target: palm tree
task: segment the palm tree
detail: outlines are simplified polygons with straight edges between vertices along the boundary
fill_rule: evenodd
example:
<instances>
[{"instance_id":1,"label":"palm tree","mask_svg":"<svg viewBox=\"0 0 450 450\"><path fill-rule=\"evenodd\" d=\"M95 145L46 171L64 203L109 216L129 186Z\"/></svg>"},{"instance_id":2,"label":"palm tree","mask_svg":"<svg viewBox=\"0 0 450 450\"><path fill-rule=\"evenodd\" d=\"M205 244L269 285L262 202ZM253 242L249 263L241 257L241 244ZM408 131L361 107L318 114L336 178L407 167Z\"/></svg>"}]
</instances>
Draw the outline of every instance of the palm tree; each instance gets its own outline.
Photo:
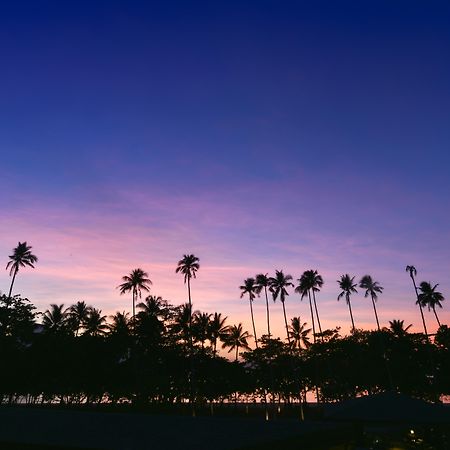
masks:
<instances>
[{"instance_id":1,"label":"palm tree","mask_svg":"<svg viewBox=\"0 0 450 450\"><path fill-rule=\"evenodd\" d=\"M144 302L141 302L136 305L142 311L138 314L165 320L169 313L169 309L168 302L160 296L149 295L145 298Z\"/></svg>"},{"instance_id":2,"label":"palm tree","mask_svg":"<svg viewBox=\"0 0 450 450\"><path fill-rule=\"evenodd\" d=\"M301 300L308 295L310 309L312 325L314 342L316 342L316 336L315 323L312 305L310 289L310 285L307 278L304 272L301 277L297 280L299 284L298 285L295 289L295 292L301 295Z\"/></svg>"},{"instance_id":3,"label":"palm tree","mask_svg":"<svg viewBox=\"0 0 450 450\"><path fill-rule=\"evenodd\" d=\"M380 331L380 326L379 322L376 308L375 303L378 298L377 294L381 294L384 288L376 281L374 281L370 275L364 275L361 279L359 283L359 287L366 290L364 297L367 298L370 294L372 302L376 320L378 331Z\"/></svg>"},{"instance_id":4,"label":"palm tree","mask_svg":"<svg viewBox=\"0 0 450 450\"><path fill-rule=\"evenodd\" d=\"M129 313L123 312L117 312L111 316L112 322L108 327L111 333L115 335L127 337L130 333L130 324Z\"/></svg>"},{"instance_id":5,"label":"palm tree","mask_svg":"<svg viewBox=\"0 0 450 450\"><path fill-rule=\"evenodd\" d=\"M13 254L9 256L10 260L5 267L10 270L9 274L12 278L8 296L10 299L15 279L20 267L28 266L34 268L34 264L38 261L37 257L31 253L32 246L27 245L27 241L23 242L24 243L19 242L17 247L13 249Z\"/></svg>"},{"instance_id":6,"label":"palm tree","mask_svg":"<svg viewBox=\"0 0 450 450\"><path fill-rule=\"evenodd\" d=\"M417 271L415 267L411 265L407 265L406 268L406 272L408 272L412 280L416 296L417 301L416 302L419 306L422 320L425 334L428 340L428 334L425 320L421 303L419 300L419 296L417 287L415 281L415 276L417 275Z\"/></svg>"},{"instance_id":7,"label":"palm tree","mask_svg":"<svg viewBox=\"0 0 450 450\"><path fill-rule=\"evenodd\" d=\"M68 311L70 321L73 325L74 330L76 337L80 329L85 323L87 319L91 309L84 301L79 301L70 307Z\"/></svg>"},{"instance_id":8,"label":"palm tree","mask_svg":"<svg viewBox=\"0 0 450 450\"><path fill-rule=\"evenodd\" d=\"M275 302L278 297L282 303L286 330L288 342L290 343L289 331L288 326L285 308L285 299L289 294L286 288L295 286L291 283L292 277L291 275L285 275L281 269L280 271L276 270L275 277L269 277L269 283L270 287L269 289L272 293L273 299Z\"/></svg>"},{"instance_id":9,"label":"palm tree","mask_svg":"<svg viewBox=\"0 0 450 450\"><path fill-rule=\"evenodd\" d=\"M84 324L85 328L85 334L89 336L97 337L103 335L109 328L106 322L106 316L101 315L102 311L98 309L94 308L90 308L87 318Z\"/></svg>"},{"instance_id":10,"label":"palm tree","mask_svg":"<svg viewBox=\"0 0 450 450\"><path fill-rule=\"evenodd\" d=\"M250 306L252 325L253 325L254 337L256 348L258 348L258 345L255 325L252 304L257 292L258 288L255 282L255 278L248 278L244 280L244 284L239 287L241 290L241 298L248 293Z\"/></svg>"},{"instance_id":11,"label":"palm tree","mask_svg":"<svg viewBox=\"0 0 450 450\"><path fill-rule=\"evenodd\" d=\"M290 331L290 335L293 340L293 345L294 349L297 345L299 350L304 346L304 348L309 348L310 342L308 335L311 331L311 329L307 329L305 328L307 324L306 322L302 324L300 318L301 317L293 317L291 320Z\"/></svg>"},{"instance_id":12,"label":"palm tree","mask_svg":"<svg viewBox=\"0 0 450 450\"><path fill-rule=\"evenodd\" d=\"M337 281L342 292L338 295L337 300L339 300L345 296L346 301L349 308L352 325L352 331L355 331L355 327L352 312L350 298L351 294L357 292L356 288L357 284L353 282L355 277L350 277L349 273L341 276L341 279Z\"/></svg>"},{"instance_id":13,"label":"palm tree","mask_svg":"<svg viewBox=\"0 0 450 450\"><path fill-rule=\"evenodd\" d=\"M196 278L196 272L200 269L199 262L199 258L192 254L185 254L181 260L179 261L176 269L176 273L182 273L184 276L184 281L188 288L189 313L189 332L190 336L189 338L191 350L192 352L192 335L191 331L192 327L192 306L190 284L191 277Z\"/></svg>"},{"instance_id":14,"label":"palm tree","mask_svg":"<svg viewBox=\"0 0 450 450\"><path fill-rule=\"evenodd\" d=\"M405 336L410 328L412 327L412 324L409 324L405 329L404 324L404 320L399 320L393 319L395 320L389 321L390 329L390 330L395 336L400 338Z\"/></svg>"},{"instance_id":15,"label":"palm tree","mask_svg":"<svg viewBox=\"0 0 450 450\"><path fill-rule=\"evenodd\" d=\"M55 304L51 304L49 309L44 312L42 324L45 331L53 333L58 333L64 331L66 326L68 315L68 310L64 308L64 304L59 305Z\"/></svg>"},{"instance_id":16,"label":"palm tree","mask_svg":"<svg viewBox=\"0 0 450 450\"><path fill-rule=\"evenodd\" d=\"M247 341L251 336L247 331L243 331L241 322L238 326L234 325L230 327L226 336L223 343L222 348L229 347L228 354L235 349L236 351L235 358L236 362L238 358L239 349L243 348L250 351L250 348Z\"/></svg>"},{"instance_id":17,"label":"palm tree","mask_svg":"<svg viewBox=\"0 0 450 450\"><path fill-rule=\"evenodd\" d=\"M269 278L267 273L265 274L260 273L256 275L256 285L257 289L256 291L258 295L258 297L264 288L266 302L266 306L267 326L268 334L269 340L271 336L270 329L270 322L269 305L268 298L267 289L269 286Z\"/></svg>"},{"instance_id":18,"label":"palm tree","mask_svg":"<svg viewBox=\"0 0 450 450\"><path fill-rule=\"evenodd\" d=\"M194 316L194 320L193 327L196 339L200 341L202 349L204 348L204 342L209 338L210 322L211 314L204 312L197 312Z\"/></svg>"},{"instance_id":19,"label":"palm tree","mask_svg":"<svg viewBox=\"0 0 450 450\"><path fill-rule=\"evenodd\" d=\"M312 296L319 329L319 331L322 335L322 330L317 305L315 293L319 292L324 283L322 276L318 272L317 270L306 270L302 276L305 276L305 281L309 290L312 292Z\"/></svg>"},{"instance_id":20,"label":"palm tree","mask_svg":"<svg viewBox=\"0 0 450 450\"><path fill-rule=\"evenodd\" d=\"M210 320L209 327L209 338L211 343L213 347L213 352L214 356L216 355L217 341L219 339L223 340L226 335L228 331L228 328L225 324L227 317L222 318L221 313L215 312Z\"/></svg>"},{"instance_id":21,"label":"palm tree","mask_svg":"<svg viewBox=\"0 0 450 450\"><path fill-rule=\"evenodd\" d=\"M141 291L143 290L147 292L150 290L150 285L152 285L152 281L148 277L148 273L141 269L139 268L133 270L130 274L122 277L123 283L117 287L119 288L121 296L122 295L131 291L132 293L132 318L133 324L135 321L135 305L137 296L141 297Z\"/></svg>"},{"instance_id":22,"label":"palm tree","mask_svg":"<svg viewBox=\"0 0 450 450\"><path fill-rule=\"evenodd\" d=\"M429 311L433 310L436 319L440 328L441 324L438 317L436 311L436 306L442 308L441 302L445 300L445 299L442 293L436 291L436 289L439 284L437 284L432 287L430 282L421 282L419 288L421 292L418 296L418 300L419 304L423 307L427 306Z\"/></svg>"},{"instance_id":23,"label":"palm tree","mask_svg":"<svg viewBox=\"0 0 450 450\"><path fill-rule=\"evenodd\" d=\"M180 336L183 340L186 345L188 342L190 347L192 351L191 340L192 336L190 331L191 329L190 324L190 320L192 316L191 305L188 303L184 303L186 304L181 305L176 308L176 312L171 325L171 329L173 333Z\"/></svg>"}]
</instances>

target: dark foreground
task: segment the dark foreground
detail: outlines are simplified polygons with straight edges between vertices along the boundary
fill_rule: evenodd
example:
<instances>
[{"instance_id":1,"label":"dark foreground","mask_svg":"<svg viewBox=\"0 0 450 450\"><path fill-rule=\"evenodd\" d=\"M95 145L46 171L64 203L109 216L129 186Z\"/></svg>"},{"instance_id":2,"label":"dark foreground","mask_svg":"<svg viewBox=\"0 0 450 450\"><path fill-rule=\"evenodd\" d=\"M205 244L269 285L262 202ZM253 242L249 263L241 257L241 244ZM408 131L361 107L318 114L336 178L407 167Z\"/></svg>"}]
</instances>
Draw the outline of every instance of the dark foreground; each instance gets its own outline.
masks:
<instances>
[{"instance_id":1,"label":"dark foreground","mask_svg":"<svg viewBox=\"0 0 450 450\"><path fill-rule=\"evenodd\" d=\"M268 421L255 418L194 417L135 413L111 413L16 407L0 407L0 449L27 449L32 450L55 449L90 449L127 450L144 449L185 450L278 449L308 449L312 450L330 448L343 441L350 431L347 426L323 422L301 422L295 419L288 419Z\"/></svg>"}]
</instances>

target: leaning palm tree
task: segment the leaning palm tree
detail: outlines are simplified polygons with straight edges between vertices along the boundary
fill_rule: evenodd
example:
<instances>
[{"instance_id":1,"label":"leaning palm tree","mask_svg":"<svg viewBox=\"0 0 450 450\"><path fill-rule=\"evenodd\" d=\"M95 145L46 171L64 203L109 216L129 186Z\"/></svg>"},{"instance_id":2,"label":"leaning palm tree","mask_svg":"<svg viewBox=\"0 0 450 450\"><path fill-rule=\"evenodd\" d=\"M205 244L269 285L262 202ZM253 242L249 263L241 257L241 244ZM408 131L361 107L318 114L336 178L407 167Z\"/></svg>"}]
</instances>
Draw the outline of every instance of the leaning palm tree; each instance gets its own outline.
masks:
<instances>
[{"instance_id":1,"label":"leaning palm tree","mask_svg":"<svg viewBox=\"0 0 450 450\"><path fill-rule=\"evenodd\" d=\"M226 323L227 317L222 318L221 313L215 312L210 320L208 337L210 341L213 348L213 355L216 356L217 342L218 339L223 340L226 335L228 331L228 326L224 324Z\"/></svg>"},{"instance_id":2,"label":"leaning palm tree","mask_svg":"<svg viewBox=\"0 0 450 450\"><path fill-rule=\"evenodd\" d=\"M243 331L241 322L238 326L234 325L229 328L228 332L225 337L223 343L222 348L229 348L228 353L229 353L235 349L236 350L235 357L235 361L237 361L240 347L241 348L248 350L250 350L250 348L247 341L251 336L247 331Z\"/></svg>"},{"instance_id":3,"label":"leaning palm tree","mask_svg":"<svg viewBox=\"0 0 450 450\"><path fill-rule=\"evenodd\" d=\"M428 334L425 320L421 303L419 300L419 295L415 280L415 276L417 275L417 271L415 267L411 265L407 265L406 268L406 272L408 272L411 278L414 288L416 295L416 303L419 306L422 320L425 334L428 340Z\"/></svg>"},{"instance_id":4,"label":"leaning palm tree","mask_svg":"<svg viewBox=\"0 0 450 450\"><path fill-rule=\"evenodd\" d=\"M148 273L139 268L132 270L130 274L122 277L123 283L117 287L120 291L121 296L122 295L131 291L132 293L132 318L133 324L135 321L135 313L136 301L138 295L140 299L142 290L147 292L150 290L150 286L152 282L148 277Z\"/></svg>"},{"instance_id":5,"label":"leaning palm tree","mask_svg":"<svg viewBox=\"0 0 450 450\"><path fill-rule=\"evenodd\" d=\"M95 337L101 336L105 334L109 327L106 322L106 316L102 316L102 311L98 309L94 308L90 308L87 318L84 324L85 328L85 335Z\"/></svg>"},{"instance_id":6,"label":"leaning palm tree","mask_svg":"<svg viewBox=\"0 0 450 450\"><path fill-rule=\"evenodd\" d=\"M389 329L396 337L400 338L405 336L410 328L412 327L412 324L409 324L405 329L404 324L404 320L399 320L395 319L391 321L389 321Z\"/></svg>"},{"instance_id":7,"label":"leaning palm tree","mask_svg":"<svg viewBox=\"0 0 450 450\"><path fill-rule=\"evenodd\" d=\"M306 328L307 323L301 323L300 317L293 317L291 320L290 331L290 335L292 339L293 343L293 348L298 347L299 351L302 347L307 348L311 345L308 335L311 331L311 328L307 329Z\"/></svg>"},{"instance_id":8,"label":"leaning palm tree","mask_svg":"<svg viewBox=\"0 0 450 450\"><path fill-rule=\"evenodd\" d=\"M286 291L288 287L293 287L292 279L292 275L284 275L283 271L276 270L275 277L270 277L269 280L270 290L272 294L274 302L278 297L282 303L286 330L288 342L290 343L289 331L288 326L285 307L285 298L290 294Z\"/></svg>"},{"instance_id":9,"label":"leaning palm tree","mask_svg":"<svg viewBox=\"0 0 450 450\"><path fill-rule=\"evenodd\" d=\"M191 278L196 278L196 272L200 269L199 262L199 258L192 254L185 254L181 260L179 261L176 269L176 273L182 273L184 276L184 281L187 285L188 291L188 299L190 308L189 311L190 312L189 319L189 325L190 335L189 339L191 351L192 351L192 335L191 331L192 327L192 306L191 295L190 282Z\"/></svg>"},{"instance_id":10,"label":"leaning palm tree","mask_svg":"<svg viewBox=\"0 0 450 450\"><path fill-rule=\"evenodd\" d=\"M316 334L314 314L313 312L311 295L310 288L310 284L307 278L304 273L298 280L298 285L295 289L295 292L301 295L301 300L307 296L308 296L310 309L314 342L316 342Z\"/></svg>"},{"instance_id":11,"label":"leaning palm tree","mask_svg":"<svg viewBox=\"0 0 450 450\"><path fill-rule=\"evenodd\" d=\"M380 331L380 326L379 322L376 308L375 303L378 298L377 294L381 294L384 288L376 281L374 281L370 275L364 275L361 279L359 283L359 287L366 290L364 297L367 298L370 294L372 302L376 320L378 331Z\"/></svg>"},{"instance_id":12,"label":"leaning palm tree","mask_svg":"<svg viewBox=\"0 0 450 450\"><path fill-rule=\"evenodd\" d=\"M43 328L46 332L53 333L59 333L67 330L66 329L68 315L68 310L64 308L64 304L56 305L58 304L51 304L49 309L44 312L42 322Z\"/></svg>"},{"instance_id":13,"label":"leaning palm tree","mask_svg":"<svg viewBox=\"0 0 450 450\"><path fill-rule=\"evenodd\" d=\"M270 322L269 305L268 298L267 289L269 286L269 278L267 273L265 274L259 273L261 274L257 274L255 279L256 283L258 297L264 288L265 297L266 301L266 308L267 326L269 340L271 336L270 329Z\"/></svg>"},{"instance_id":14,"label":"leaning palm tree","mask_svg":"<svg viewBox=\"0 0 450 450\"><path fill-rule=\"evenodd\" d=\"M255 278L248 278L244 280L244 285L242 285L238 288L241 290L241 299L244 295L248 294L249 298L250 307L252 324L253 328L255 344L256 348L258 348L258 345L255 325L253 311L253 307L252 305L257 293L258 288L255 282Z\"/></svg>"},{"instance_id":15,"label":"leaning palm tree","mask_svg":"<svg viewBox=\"0 0 450 450\"><path fill-rule=\"evenodd\" d=\"M8 298L10 298L17 273L18 273L20 267L28 266L34 268L34 264L38 261L37 257L31 253L32 246L27 245L27 241L23 242L24 243L19 242L17 247L13 249L13 254L9 256L10 259L5 268L10 270L9 274L12 278L9 291Z\"/></svg>"},{"instance_id":16,"label":"leaning palm tree","mask_svg":"<svg viewBox=\"0 0 450 450\"><path fill-rule=\"evenodd\" d=\"M347 304L349 308L352 325L352 331L355 331L355 328L351 305L350 297L352 293L356 293L357 292L356 288L357 284L353 282L355 277L350 277L349 273L341 276L340 280L337 281L342 292L338 295L337 300L339 300L344 296Z\"/></svg>"},{"instance_id":17,"label":"leaning palm tree","mask_svg":"<svg viewBox=\"0 0 450 450\"><path fill-rule=\"evenodd\" d=\"M432 310L440 328L441 324L436 311L436 306L442 308L442 303L445 299L442 293L436 291L436 289L439 284L437 284L432 287L431 283L427 282L421 282L419 288L421 292L418 296L418 301L422 308L423 307L427 306L429 311Z\"/></svg>"},{"instance_id":18,"label":"leaning palm tree","mask_svg":"<svg viewBox=\"0 0 450 450\"><path fill-rule=\"evenodd\" d=\"M91 308L83 301L79 301L71 306L68 311L70 321L73 325L74 331L76 336L78 336L79 331L86 321L90 312Z\"/></svg>"}]
</instances>

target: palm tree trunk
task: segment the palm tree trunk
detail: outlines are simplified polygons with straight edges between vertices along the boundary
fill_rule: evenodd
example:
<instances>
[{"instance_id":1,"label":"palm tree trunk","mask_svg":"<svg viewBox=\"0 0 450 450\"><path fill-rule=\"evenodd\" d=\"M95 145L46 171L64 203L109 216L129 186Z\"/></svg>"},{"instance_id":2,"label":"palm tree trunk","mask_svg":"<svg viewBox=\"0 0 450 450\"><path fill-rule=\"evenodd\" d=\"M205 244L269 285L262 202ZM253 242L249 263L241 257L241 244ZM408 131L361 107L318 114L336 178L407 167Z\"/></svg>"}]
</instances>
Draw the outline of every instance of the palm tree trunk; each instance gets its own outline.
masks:
<instances>
[{"instance_id":1,"label":"palm tree trunk","mask_svg":"<svg viewBox=\"0 0 450 450\"><path fill-rule=\"evenodd\" d=\"M424 316L423 311L423 309L419 301L419 297L415 280L412 274L411 273L412 282L413 280L413 285L415 290L417 301L418 304L420 309L421 315L422 320L425 333L427 339L428 341L428 334L427 330Z\"/></svg>"},{"instance_id":2,"label":"palm tree trunk","mask_svg":"<svg viewBox=\"0 0 450 450\"><path fill-rule=\"evenodd\" d=\"M318 325L319 329L319 332L322 333L321 323L320 322L318 310L316 302L315 294L314 290L312 290L313 294L313 300L316 314L317 318Z\"/></svg>"},{"instance_id":3,"label":"palm tree trunk","mask_svg":"<svg viewBox=\"0 0 450 450\"><path fill-rule=\"evenodd\" d=\"M436 312L435 307L433 307L433 311L436 319L438 323L438 326L441 327L441 324L439 320L438 316Z\"/></svg>"},{"instance_id":4,"label":"palm tree trunk","mask_svg":"<svg viewBox=\"0 0 450 450\"><path fill-rule=\"evenodd\" d=\"M235 361L239 360L238 359L238 351L239 347L237 346L236 345L236 350Z\"/></svg>"},{"instance_id":5,"label":"palm tree trunk","mask_svg":"<svg viewBox=\"0 0 450 450\"><path fill-rule=\"evenodd\" d=\"M132 315L133 321L133 334L135 334L135 330L136 326L135 321L135 309L136 293L136 289L137 288L133 287L132 296L132 311L133 317Z\"/></svg>"},{"instance_id":6,"label":"palm tree trunk","mask_svg":"<svg viewBox=\"0 0 450 450\"><path fill-rule=\"evenodd\" d=\"M352 326L352 330L354 333L355 329L355 328L353 316L351 306L350 298L347 294L347 305L348 303L351 318Z\"/></svg>"},{"instance_id":7,"label":"palm tree trunk","mask_svg":"<svg viewBox=\"0 0 450 450\"><path fill-rule=\"evenodd\" d=\"M190 276L188 276L187 279L188 291L189 311L189 338L190 352L192 353L193 344L192 335L192 304L191 299L190 280Z\"/></svg>"},{"instance_id":8,"label":"palm tree trunk","mask_svg":"<svg viewBox=\"0 0 450 450\"><path fill-rule=\"evenodd\" d=\"M9 291L8 298L11 298L11 295L14 283L18 270L17 266L14 272L12 280Z\"/></svg>"},{"instance_id":9,"label":"palm tree trunk","mask_svg":"<svg viewBox=\"0 0 450 450\"><path fill-rule=\"evenodd\" d=\"M268 300L267 289L265 285L264 287L265 291L266 303L267 321L268 333L269 340L271 335L270 332L270 322L269 309L269 305Z\"/></svg>"},{"instance_id":10,"label":"palm tree trunk","mask_svg":"<svg viewBox=\"0 0 450 450\"><path fill-rule=\"evenodd\" d=\"M256 331L254 319L252 304L252 300L250 295L249 297L250 306L251 312L251 316L253 329L255 342L256 348L258 348L258 345Z\"/></svg>"},{"instance_id":11,"label":"palm tree trunk","mask_svg":"<svg viewBox=\"0 0 450 450\"><path fill-rule=\"evenodd\" d=\"M315 344L316 341L316 337L315 324L313 311L312 306L311 295L309 290L308 289L308 294L310 309L311 316L312 322L313 334L313 338Z\"/></svg>"},{"instance_id":12,"label":"palm tree trunk","mask_svg":"<svg viewBox=\"0 0 450 450\"><path fill-rule=\"evenodd\" d=\"M282 302L284 317L285 324L286 330L288 343L290 346L290 339L289 335L287 319L286 314L285 306L284 301Z\"/></svg>"},{"instance_id":13,"label":"palm tree trunk","mask_svg":"<svg viewBox=\"0 0 450 450\"><path fill-rule=\"evenodd\" d=\"M373 294L371 294L371 297L374 311L376 319L378 331L380 331L380 326L378 317L377 313L374 299Z\"/></svg>"}]
</instances>

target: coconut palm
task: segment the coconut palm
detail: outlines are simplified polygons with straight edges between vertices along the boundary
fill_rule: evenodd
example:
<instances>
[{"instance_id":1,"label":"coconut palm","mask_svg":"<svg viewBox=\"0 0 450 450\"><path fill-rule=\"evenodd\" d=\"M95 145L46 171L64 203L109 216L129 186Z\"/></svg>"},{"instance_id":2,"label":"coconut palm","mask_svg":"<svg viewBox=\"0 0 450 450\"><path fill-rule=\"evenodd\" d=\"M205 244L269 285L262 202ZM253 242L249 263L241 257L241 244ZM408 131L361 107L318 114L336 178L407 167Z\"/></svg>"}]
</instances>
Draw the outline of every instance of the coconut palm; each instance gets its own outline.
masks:
<instances>
[{"instance_id":1,"label":"coconut palm","mask_svg":"<svg viewBox=\"0 0 450 450\"><path fill-rule=\"evenodd\" d=\"M123 312L117 312L111 316L112 323L108 325L111 334L120 336L124 337L130 335L130 322L129 313Z\"/></svg>"},{"instance_id":2,"label":"coconut palm","mask_svg":"<svg viewBox=\"0 0 450 450\"><path fill-rule=\"evenodd\" d=\"M34 269L34 264L38 261L37 257L31 253L32 246L27 245L27 241L23 242L24 243L19 242L17 247L13 249L13 254L9 256L9 261L6 266L6 269L10 271L9 274L12 278L9 291L8 298L10 298L15 280L20 267L28 266Z\"/></svg>"},{"instance_id":3,"label":"coconut palm","mask_svg":"<svg viewBox=\"0 0 450 450\"><path fill-rule=\"evenodd\" d=\"M285 307L285 298L290 294L286 291L288 287L293 287L292 279L292 275L285 275L281 269L280 271L276 270L275 277L270 277L269 280L270 290L272 294L274 302L278 297L282 303L286 330L288 342L290 343L289 331L288 326Z\"/></svg>"},{"instance_id":4,"label":"coconut palm","mask_svg":"<svg viewBox=\"0 0 450 450\"><path fill-rule=\"evenodd\" d=\"M317 270L306 270L302 276L305 276L305 281L312 295L313 302L319 328L319 332L322 333L322 330L317 305L315 293L320 291L324 283L322 276L318 272Z\"/></svg>"},{"instance_id":5,"label":"coconut palm","mask_svg":"<svg viewBox=\"0 0 450 450\"><path fill-rule=\"evenodd\" d=\"M295 288L295 292L301 295L301 300L307 296L308 296L310 309L314 342L316 342L316 334L314 314L313 312L311 294L310 289L310 285L309 281L305 275L304 272L301 277L297 280L299 285Z\"/></svg>"},{"instance_id":6,"label":"coconut palm","mask_svg":"<svg viewBox=\"0 0 450 450\"><path fill-rule=\"evenodd\" d=\"M148 295L144 301L137 304L136 307L141 310L137 315L144 315L149 317L153 317L164 320L168 317L169 309L168 302L160 296Z\"/></svg>"},{"instance_id":7,"label":"coconut palm","mask_svg":"<svg viewBox=\"0 0 450 450\"><path fill-rule=\"evenodd\" d=\"M417 275L417 271L415 267L411 265L407 265L406 268L406 272L408 272L411 278L414 288L416 295L416 304L418 304L420 311L423 325L425 334L428 340L428 334L422 306L420 301L419 300L419 295L415 280L415 276Z\"/></svg>"},{"instance_id":8,"label":"coconut palm","mask_svg":"<svg viewBox=\"0 0 450 450\"><path fill-rule=\"evenodd\" d=\"M248 294L250 307L252 324L254 333L254 337L256 348L258 348L258 345L255 325L253 312L253 308L252 304L258 290L257 284L256 286L254 278L248 278L244 280L244 285L242 285L238 288L241 290L241 299L244 295Z\"/></svg>"},{"instance_id":9,"label":"coconut palm","mask_svg":"<svg viewBox=\"0 0 450 450\"><path fill-rule=\"evenodd\" d=\"M379 322L375 303L378 298L378 294L381 294L384 288L376 281L374 281L370 275L364 275L361 279L359 283L359 287L366 290L364 297L367 298L370 294L372 302L376 320L378 331L380 331L380 326Z\"/></svg>"},{"instance_id":10,"label":"coconut palm","mask_svg":"<svg viewBox=\"0 0 450 450\"><path fill-rule=\"evenodd\" d=\"M68 310L69 320L73 326L74 331L76 336L78 335L79 331L86 321L88 317L89 313L91 309L84 301L78 301L77 303L72 305Z\"/></svg>"},{"instance_id":11,"label":"coconut palm","mask_svg":"<svg viewBox=\"0 0 450 450\"><path fill-rule=\"evenodd\" d=\"M135 321L135 313L136 301L138 295L141 299L141 292L144 291L148 292L150 289L150 285L152 285L152 281L148 277L148 273L139 268L132 270L130 274L122 277L123 283L118 286L121 295L122 295L131 291L132 293L132 318L133 324Z\"/></svg>"},{"instance_id":12,"label":"coconut palm","mask_svg":"<svg viewBox=\"0 0 450 450\"><path fill-rule=\"evenodd\" d=\"M193 330L196 340L200 342L203 350L204 344L207 339L208 339L210 330L210 318L213 315L205 312L198 312L194 315L193 324Z\"/></svg>"},{"instance_id":13,"label":"coconut palm","mask_svg":"<svg viewBox=\"0 0 450 450\"><path fill-rule=\"evenodd\" d=\"M242 325L240 322L238 325L234 325L228 328L228 332L224 338L222 348L229 348L228 353L229 353L235 349L236 351L235 357L235 361L237 361L240 347L241 348L248 350L250 350L250 348L247 341L251 336L247 331L243 331Z\"/></svg>"},{"instance_id":14,"label":"coconut palm","mask_svg":"<svg viewBox=\"0 0 450 450\"><path fill-rule=\"evenodd\" d=\"M66 331L67 320L68 316L68 310L64 308L64 304L56 305L58 304L51 304L49 309L44 312L43 317L42 323L43 327L46 332L54 333L58 333Z\"/></svg>"},{"instance_id":15,"label":"coconut palm","mask_svg":"<svg viewBox=\"0 0 450 450\"><path fill-rule=\"evenodd\" d=\"M185 344L189 343L191 346L190 320L193 315L191 311L191 305L188 303L186 303L177 307L172 323L170 327L173 333L178 336L183 340Z\"/></svg>"},{"instance_id":16,"label":"coconut palm","mask_svg":"<svg viewBox=\"0 0 450 450\"><path fill-rule=\"evenodd\" d=\"M302 347L307 348L310 346L310 341L308 335L311 331L311 328L307 329L306 328L307 323L301 323L300 317L293 317L291 320L290 331L290 335L292 339L294 349L296 346L300 350Z\"/></svg>"},{"instance_id":17,"label":"coconut palm","mask_svg":"<svg viewBox=\"0 0 450 450\"><path fill-rule=\"evenodd\" d=\"M389 321L389 328L390 330L395 336L400 338L405 336L410 328L412 327L412 324L409 324L405 329L404 324L404 320L399 320L393 319L395 320Z\"/></svg>"},{"instance_id":18,"label":"coconut palm","mask_svg":"<svg viewBox=\"0 0 450 450\"><path fill-rule=\"evenodd\" d=\"M184 276L184 281L187 286L188 290L189 312L189 331L191 330L192 326L192 305L190 283L191 278L196 278L196 272L200 269L199 262L199 258L192 254L185 254L181 260L179 261L176 269L176 273L182 273ZM192 351L192 334L193 333L189 332L190 336L189 339L191 349Z\"/></svg>"},{"instance_id":19,"label":"coconut palm","mask_svg":"<svg viewBox=\"0 0 450 450\"><path fill-rule=\"evenodd\" d=\"M353 282L355 277L350 277L349 273L341 276L340 280L337 281L342 292L338 295L337 300L339 300L343 297L345 297L346 302L349 308L352 325L352 331L355 331L355 328L350 299L352 293L358 292L356 288L357 284Z\"/></svg>"},{"instance_id":20,"label":"coconut palm","mask_svg":"<svg viewBox=\"0 0 450 450\"><path fill-rule=\"evenodd\" d=\"M209 332L208 337L210 341L213 348L213 352L214 356L216 355L217 341L218 339L223 340L227 333L229 327L225 325L227 317L222 318L221 313L215 312L210 320L209 327Z\"/></svg>"},{"instance_id":21,"label":"coconut palm","mask_svg":"<svg viewBox=\"0 0 450 450\"><path fill-rule=\"evenodd\" d=\"M419 288L421 292L418 296L418 300L419 304L423 307L427 306L429 311L432 310L438 323L439 327L441 326L436 310L436 306L442 308L442 304L441 302L445 300L443 294L435 290L439 284L437 284L432 287L430 282L421 282Z\"/></svg>"},{"instance_id":22,"label":"coconut palm","mask_svg":"<svg viewBox=\"0 0 450 450\"><path fill-rule=\"evenodd\" d=\"M98 309L94 308L90 308L88 315L84 323L85 331L84 335L90 336L97 337L105 334L109 327L106 322L106 316L102 316L102 311Z\"/></svg>"},{"instance_id":23,"label":"coconut palm","mask_svg":"<svg viewBox=\"0 0 450 450\"><path fill-rule=\"evenodd\" d=\"M266 308L267 326L269 340L271 336L270 329L270 322L269 305L268 298L267 289L269 286L269 278L267 273L265 274L259 273L261 274L257 274L255 279L256 283L257 290L256 291L258 295L258 297L264 288L265 297L266 301Z\"/></svg>"}]
</instances>

